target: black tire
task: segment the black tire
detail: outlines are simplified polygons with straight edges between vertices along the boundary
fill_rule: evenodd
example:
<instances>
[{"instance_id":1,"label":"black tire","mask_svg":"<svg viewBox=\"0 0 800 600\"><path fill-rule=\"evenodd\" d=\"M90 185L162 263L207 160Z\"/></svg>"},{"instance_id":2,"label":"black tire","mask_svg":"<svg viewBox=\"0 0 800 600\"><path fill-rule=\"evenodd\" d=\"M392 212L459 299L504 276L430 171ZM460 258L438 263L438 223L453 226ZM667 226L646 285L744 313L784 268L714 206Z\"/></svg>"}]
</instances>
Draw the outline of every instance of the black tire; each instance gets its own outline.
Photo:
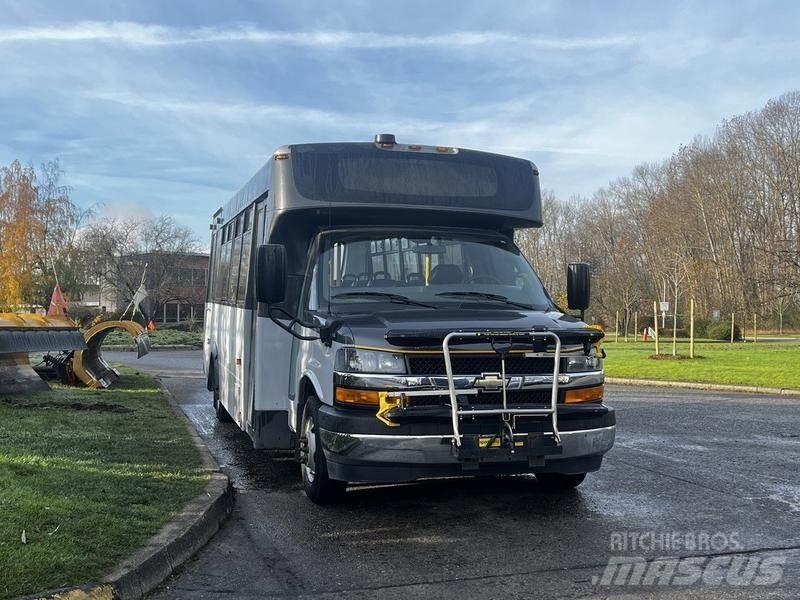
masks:
<instances>
[{"instance_id":1,"label":"black tire","mask_svg":"<svg viewBox=\"0 0 800 600\"><path fill-rule=\"evenodd\" d=\"M536 475L539 489L550 492L557 492L570 490L579 486L585 480L586 473L574 474L552 473L542 473Z\"/></svg>"},{"instance_id":2,"label":"black tire","mask_svg":"<svg viewBox=\"0 0 800 600\"><path fill-rule=\"evenodd\" d=\"M298 441L298 454L300 461L300 467L304 490L308 499L317 504L329 504L339 501L345 496L347 482L330 479L328 474L327 463L322 447L318 427L316 426L320 401L313 395L306 400L301 420Z\"/></svg>"},{"instance_id":3,"label":"black tire","mask_svg":"<svg viewBox=\"0 0 800 600\"><path fill-rule=\"evenodd\" d=\"M229 423L234 421L220 400L220 395L219 382L216 376L216 369L215 367L216 361L213 361L210 368L209 380L213 379L212 385L213 387L213 405L218 422Z\"/></svg>"}]
</instances>

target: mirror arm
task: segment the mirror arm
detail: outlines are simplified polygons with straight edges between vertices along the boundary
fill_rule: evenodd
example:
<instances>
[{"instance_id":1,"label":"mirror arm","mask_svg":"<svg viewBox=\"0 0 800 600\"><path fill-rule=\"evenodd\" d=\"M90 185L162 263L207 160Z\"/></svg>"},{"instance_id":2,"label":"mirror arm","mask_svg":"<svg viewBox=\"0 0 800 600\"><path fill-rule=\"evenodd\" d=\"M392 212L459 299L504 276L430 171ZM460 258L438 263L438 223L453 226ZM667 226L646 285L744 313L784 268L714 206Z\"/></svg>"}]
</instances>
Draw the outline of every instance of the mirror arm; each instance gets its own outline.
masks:
<instances>
[{"instance_id":1,"label":"mirror arm","mask_svg":"<svg viewBox=\"0 0 800 600\"><path fill-rule=\"evenodd\" d=\"M299 334L292 329L295 324L299 324L305 327L319 330L320 326L303 322L298 319L297 316L291 314L284 309L268 304L267 306L268 316L274 323L294 337L304 341L312 341L321 340L322 336L307 336ZM289 325L284 324L273 312L282 314L290 320Z\"/></svg>"}]
</instances>

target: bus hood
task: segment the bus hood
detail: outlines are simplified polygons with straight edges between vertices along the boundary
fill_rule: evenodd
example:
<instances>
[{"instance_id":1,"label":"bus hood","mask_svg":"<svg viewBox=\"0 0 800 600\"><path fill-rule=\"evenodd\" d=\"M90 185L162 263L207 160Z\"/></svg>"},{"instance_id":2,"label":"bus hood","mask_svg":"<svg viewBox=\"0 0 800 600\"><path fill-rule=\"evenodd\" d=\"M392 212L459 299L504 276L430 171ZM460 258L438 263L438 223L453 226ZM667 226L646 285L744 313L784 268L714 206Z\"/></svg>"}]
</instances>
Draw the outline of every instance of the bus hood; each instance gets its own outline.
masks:
<instances>
[{"instance_id":1,"label":"bus hood","mask_svg":"<svg viewBox=\"0 0 800 600\"><path fill-rule=\"evenodd\" d=\"M449 309L442 308L434 310L427 309L377 312L367 315L339 316L340 329L346 329L349 334L343 337L356 345L379 347L388 345L400 348L441 348L442 341L447 334L456 331L551 331L559 335L563 344L573 344L596 343L604 336L601 330L589 327L579 319L557 311L543 312L500 309Z\"/></svg>"}]
</instances>

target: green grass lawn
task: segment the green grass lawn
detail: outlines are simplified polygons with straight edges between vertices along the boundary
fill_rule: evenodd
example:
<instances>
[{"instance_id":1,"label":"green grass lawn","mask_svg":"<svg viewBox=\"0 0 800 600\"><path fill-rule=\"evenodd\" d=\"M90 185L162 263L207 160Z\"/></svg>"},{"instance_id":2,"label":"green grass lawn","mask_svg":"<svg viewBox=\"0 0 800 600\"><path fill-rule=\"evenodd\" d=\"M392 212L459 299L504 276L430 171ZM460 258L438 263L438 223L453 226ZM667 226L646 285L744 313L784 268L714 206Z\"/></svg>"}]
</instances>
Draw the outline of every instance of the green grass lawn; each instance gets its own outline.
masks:
<instances>
[{"instance_id":1,"label":"green grass lawn","mask_svg":"<svg viewBox=\"0 0 800 600\"><path fill-rule=\"evenodd\" d=\"M92 390L55 385L52 391L0 396L0 584L0 599L58 587L94 581L139 547L176 512L201 491L209 480L183 421L175 415L152 378L122 369L123 377L107 390ZM24 529L27 543L21 542Z\"/></svg>"},{"instance_id":2,"label":"green grass lawn","mask_svg":"<svg viewBox=\"0 0 800 600\"><path fill-rule=\"evenodd\" d=\"M148 334L154 346L173 345L187 345L196 348L202 348L203 342L203 336L202 332L190 332L171 329L164 329L158 328L147 333ZM112 331L106 338L104 344L111 345L133 345L132 339L127 333L120 331Z\"/></svg>"},{"instance_id":3,"label":"green grass lawn","mask_svg":"<svg viewBox=\"0 0 800 600\"><path fill-rule=\"evenodd\" d=\"M671 339L660 341L661 355L666 354L670 357L658 360L649 357L654 354L654 344L650 342L621 342L605 341L602 345L608 355L604 363L607 376L615 377L774 387L800 389L800 370L794 366L800 356L800 345L790 344L704 342L695 344L695 355L700 357L693 360L688 360L689 346L688 341L678 341L678 353L685 356L686 360L673 360L671 356Z\"/></svg>"}]
</instances>

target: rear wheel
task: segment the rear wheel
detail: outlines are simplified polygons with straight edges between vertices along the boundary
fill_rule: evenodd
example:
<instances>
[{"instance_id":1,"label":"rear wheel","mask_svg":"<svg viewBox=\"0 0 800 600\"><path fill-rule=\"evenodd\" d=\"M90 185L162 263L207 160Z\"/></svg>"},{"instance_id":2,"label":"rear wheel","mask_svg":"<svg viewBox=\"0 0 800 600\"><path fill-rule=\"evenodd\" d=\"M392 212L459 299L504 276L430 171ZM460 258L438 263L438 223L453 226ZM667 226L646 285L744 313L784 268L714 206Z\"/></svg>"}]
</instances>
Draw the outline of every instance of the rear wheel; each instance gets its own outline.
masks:
<instances>
[{"instance_id":1,"label":"rear wheel","mask_svg":"<svg viewBox=\"0 0 800 600\"><path fill-rule=\"evenodd\" d=\"M310 396L305 404L301 423L300 436L298 440L301 472L305 493L310 500L318 504L326 504L335 502L343 498L346 490L346 482L330 479L328 475L327 463L320 440L319 430L317 424L319 401L315 396Z\"/></svg>"},{"instance_id":2,"label":"rear wheel","mask_svg":"<svg viewBox=\"0 0 800 600\"><path fill-rule=\"evenodd\" d=\"M545 491L551 491L555 492L573 489L580 485L586 477L586 473L574 474L550 473L542 473L536 475L539 488Z\"/></svg>"},{"instance_id":3,"label":"rear wheel","mask_svg":"<svg viewBox=\"0 0 800 600\"><path fill-rule=\"evenodd\" d=\"M216 375L218 371L215 367L217 361L213 361L210 369L209 380L212 381L213 391L213 406L215 411L215 415L218 421L226 423L233 422L232 418L222 403L220 396L219 379Z\"/></svg>"}]
</instances>

